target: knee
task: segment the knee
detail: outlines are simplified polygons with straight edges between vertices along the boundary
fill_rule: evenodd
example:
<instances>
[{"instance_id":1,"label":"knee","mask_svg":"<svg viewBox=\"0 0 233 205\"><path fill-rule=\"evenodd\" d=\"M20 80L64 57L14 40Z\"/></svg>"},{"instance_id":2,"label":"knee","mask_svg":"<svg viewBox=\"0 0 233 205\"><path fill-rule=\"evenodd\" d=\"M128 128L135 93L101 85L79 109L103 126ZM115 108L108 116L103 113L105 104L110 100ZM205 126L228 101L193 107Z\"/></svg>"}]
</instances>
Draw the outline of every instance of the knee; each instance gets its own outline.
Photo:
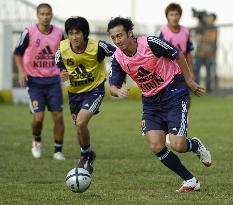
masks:
<instances>
[{"instance_id":1,"label":"knee","mask_svg":"<svg viewBox=\"0 0 233 205\"><path fill-rule=\"evenodd\" d=\"M62 112L54 112L53 115L54 120L57 121L63 121L63 116Z\"/></svg>"},{"instance_id":2,"label":"knee","mask_svg":"<svg viewBox=\"0 0 233 205\"><path fill-rule=\"evenodd\" d=\"M171 142L171 144L170 145L173 150L179 153L182 153L186 151L186 143L185 145L183 141L177 141L175 142Z\"/></svg>"},{"instance_id":3,"label":"knee","mask_svg":"<svg viewBox=\"0 0 233 205\"><path fill-rule=\"evenodd\" d=\"M82 119L77 119L76 122L76 126L78 129L82 129L86 127L87 125L87 123Z\"/></svg>"},{"instance_id":4,"label":"knee","mask_svg":"<svg viewBox=\"0 0 233 205\"><path fill-rule=\"evenodd\" d=\"M63 116L62 112L54 112L53 114L53 118L54 124L55 126L60 128L63 129L64 129L64 123Z\"/></svg>"},{"instance_id":5,"label":"knee","mask_svg":"<svg viewBox=\"0 0 233 205\"><path fill-rule=\"evenodd\" d=\"M164 144L160 143L149 142L149 147L152 153L156 154L160 152L164 147Z\"/></svg>"},{"instance_id":6,"label":"knee","mask_svg":"<svg viewBox=\"0 0 233 205\"><path fill-rule=\"evenodd\" d=\"M42 124L43 122L44 117L41 115L34 115L33 119L34 123L38 124Z\"/></svg>"}]
</instances>

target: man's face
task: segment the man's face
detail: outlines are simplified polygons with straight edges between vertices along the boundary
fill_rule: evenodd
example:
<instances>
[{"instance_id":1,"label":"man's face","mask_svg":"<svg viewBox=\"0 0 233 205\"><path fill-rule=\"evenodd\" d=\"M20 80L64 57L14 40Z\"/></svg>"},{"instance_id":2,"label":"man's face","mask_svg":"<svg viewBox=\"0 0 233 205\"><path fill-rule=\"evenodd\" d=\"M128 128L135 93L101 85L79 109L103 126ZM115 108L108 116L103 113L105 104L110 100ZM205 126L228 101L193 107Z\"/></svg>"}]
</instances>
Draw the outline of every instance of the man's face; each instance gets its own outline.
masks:
<instances>
[{"instance_id":1,"label":"man's face","mask_svg":"<svg viewBox=\"0 0 233 205\"><path fill-rule=\"evenodd\" d=\"M51 9L50 9L47 7L41 7L38 11L37 16L39 24L45 26L49 26L53 16L52 13Z\"/></svg>"},{"instance_id":2,"label":"man's face","mask_svg":"<svg viewBox=\"0 0 233 205\"><path fill-rule=\"evenodd\" d=\"M208 15L206 18L207 25L208 24L210 25L214 24L215 20L213 16L212 15Z\"/></svg>"},{"instance_id":3,"label":"man's face","mask_svg":"<svg viewBox=\"0 0 233 205\"><path fill-rule=\"evenodd\" d=\"M168 22L171 26L175 26L174 27L179 25L179 22L181 17L178 11L174 10L175 11L169 11L167 14L167 18Z\"/></svg>"},{"instance_id":4,"label":"man's face","mask_svg":"<svg viewBox=\"0 0 233 205\"><path fill-rule=\"evenodd\" d=\"M75 48L79 47L83 44L85 40L84 41L84 36L81 30L72 29L68 31L68 38L70 41L73 48Z\"/></svg>"},{"instance_id":5,"label":"man's face","mask_svg":"<svg viewBox=\"0 0 233 205\"><path fill-rule=\"evenodd\" d=\"M129 31L128 33L125 31L123 26L121 25L119 25L109 30L109 33L110 37L115 45L121 50L123 51L127 49L128 49L130 40L132 36L133 36L132 31Z\"/></svg>"}]
</instances>

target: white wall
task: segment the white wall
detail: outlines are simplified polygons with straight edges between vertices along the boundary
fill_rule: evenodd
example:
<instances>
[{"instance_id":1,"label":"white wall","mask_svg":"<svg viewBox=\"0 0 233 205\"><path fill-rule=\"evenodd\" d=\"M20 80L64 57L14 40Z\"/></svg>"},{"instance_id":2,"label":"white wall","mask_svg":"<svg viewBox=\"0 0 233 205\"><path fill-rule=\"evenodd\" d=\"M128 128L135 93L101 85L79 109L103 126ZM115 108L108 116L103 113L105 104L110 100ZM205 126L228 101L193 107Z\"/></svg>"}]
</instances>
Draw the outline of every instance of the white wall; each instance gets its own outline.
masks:
<instances>
[{"instance_id":1,"label":"white wall","mask_svg":"<svg viewBox=\"0 0 233 205\"><path fill-rule=\"evenodd\" d=\"M1 22L0 23L0 90L3 89L7 89L12 88L12 80L13 76L12 67L12 57L13 39L12 35L13 37L12 29L11 25Z\"/></svg>"}]
</instances>

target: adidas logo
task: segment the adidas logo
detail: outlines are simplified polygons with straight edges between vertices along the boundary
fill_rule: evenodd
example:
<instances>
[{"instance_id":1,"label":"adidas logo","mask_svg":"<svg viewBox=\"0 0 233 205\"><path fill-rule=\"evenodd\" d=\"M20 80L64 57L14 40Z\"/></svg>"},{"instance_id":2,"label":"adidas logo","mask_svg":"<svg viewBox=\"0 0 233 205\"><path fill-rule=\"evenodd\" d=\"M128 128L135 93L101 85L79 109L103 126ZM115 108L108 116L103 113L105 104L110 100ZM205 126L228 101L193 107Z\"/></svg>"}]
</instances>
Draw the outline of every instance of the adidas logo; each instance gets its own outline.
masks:
<instances>
[{"instance_id":1,"label":"adidas logo","mask_svg":"<svg viewBox=\"0 0 233 205\"><path fill-rule=\"evenodd\" d=\"M164 82L164 81L161 76L155 73L152 73L149 71L140 66L138 69L136 82L141 88L143 92L147 92L153 90L151 89L156 89L160 84Z\"/></svg>"},{"instance_id":2,"label":"adidas logo","mask_svg":"<svg viewBox=\"0 0 233 205\"><path fill-rule=\"evenodd\" d=\"M150 72L146 70L142 67L140 66L138 70L137 76L138 78L142 78L150 74Z\"/></svg>"},{"instance_id":3,"label":"adidas logo","mask_svg":"<svg viewBox=\"0 0 233 205\"><path fill-rule=\"evenodd\" d=\"M33 62L33 67L36 68L50 68L54 67L55 63L55 56L52 51L50 47L49 46L48 44L44 49L43 49L35 56L35 60Z\"/></svg>"},{"instance_id":4,"label":"adidas logo","mask_svg":"<svg viewBox=\"0 0 233 205\"><path fill-rule=\"evenodd\" d=\"M38 53L35 58L37 59L35 60L52 60L50 59L54 60L54 55L50 47L49 46L48 44L47 46Z\"/></svg>"}]
</instances>

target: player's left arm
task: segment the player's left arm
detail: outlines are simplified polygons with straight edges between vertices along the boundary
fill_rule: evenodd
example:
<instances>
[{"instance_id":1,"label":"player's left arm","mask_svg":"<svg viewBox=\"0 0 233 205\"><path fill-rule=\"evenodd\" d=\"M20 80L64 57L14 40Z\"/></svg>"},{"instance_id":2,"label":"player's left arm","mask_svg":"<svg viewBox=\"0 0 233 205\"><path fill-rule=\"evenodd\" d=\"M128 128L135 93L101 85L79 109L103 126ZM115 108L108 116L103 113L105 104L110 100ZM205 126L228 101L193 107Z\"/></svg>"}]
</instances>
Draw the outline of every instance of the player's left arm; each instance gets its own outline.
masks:
<instances>
[{"instance_id":1,"label":"player's left arm","mask_svg":"<svg viewBox=\"0 0 233 205\"><path fill-rule=\"evenodd\" d=\"M180 52L178 56L177 57L177 62L182 72L186 82L189 87L195 95L199 96L203 96L205 93L205 89L194 81L192 77L192 75L190 69L184 56L181 52Z\"/></svg>"},{"instance_id":2,"label":"player's left arm","mask_svg":"<svg viewBox=\"0 0 233 205\"><path fill-rule=\"evenodd\" d=\"M148 39L148 44L150 48L156 57L164 57L173 60L177 60L177 62L182 72L184 77L187 84L194 93L195 95L199 96L203 96L205 92L204 88L199 85L193 80L190 69L184 56L181 52L179 52L178 48L175 47L171 44L166 41L153 36L149 36Z\"/></svg>"},{"instance_id":3,"label":"player's left arm","mask_svg":"<svg viewBox=\"0 0 233 205\"><path fill-rule=\"evenodd\" d=\"M194 79L195 81L195 76L193 67L193 63L191 51L190 53L189 51L186 55L186 60L192 76L193 81Z\"/></svg>"},{"instance_id":4,"label":"player's left arm","mask_svg":"<svg viewBox=\"0 0 233 205\"><path fill-rule=\"evenodd\" d=\"M178 48L175 47L170 43L163 39L161 39L157 37L153 36L149 36L147 40L149 46L154 55L158 58L163 57L168 58L172 60L175 60L177 57L179 53L179 52Z\"/></svg>"},{"instance_id":5,"label":"player's left arm","mask_svg":"<svg viewBox=\"0 0 233 205\"><path fill-rule=\"evenodd\" d=\"M195 79L195 78L193 66L192 53L194 49L193 43L192 42L190 38L190 33L189 35L186 47L186 57L185 55L187 63L191 72L191 74L194 81Z\"/></svg>"}]
</instances>

